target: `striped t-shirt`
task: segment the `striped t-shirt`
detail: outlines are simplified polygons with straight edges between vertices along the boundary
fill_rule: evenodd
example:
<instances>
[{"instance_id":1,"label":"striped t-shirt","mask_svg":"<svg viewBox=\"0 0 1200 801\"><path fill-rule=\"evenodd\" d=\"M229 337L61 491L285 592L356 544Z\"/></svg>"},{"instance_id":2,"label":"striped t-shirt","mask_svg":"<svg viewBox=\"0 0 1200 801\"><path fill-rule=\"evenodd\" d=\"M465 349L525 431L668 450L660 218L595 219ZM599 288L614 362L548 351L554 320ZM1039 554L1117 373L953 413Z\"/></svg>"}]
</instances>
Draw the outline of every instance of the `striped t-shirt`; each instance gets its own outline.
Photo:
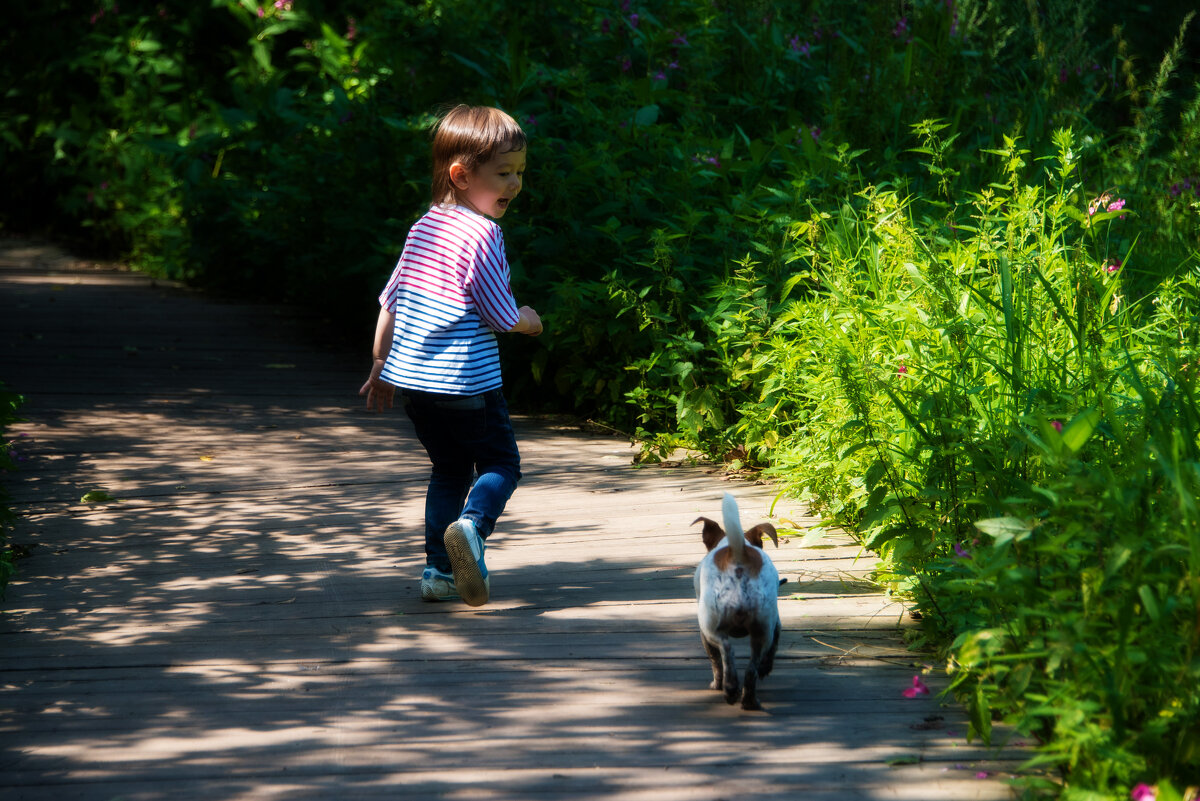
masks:
<instances>
[{"instance_id":1,"label":"striped t-shirt","mask_svg":"<svg viewBox=\"0 0 1200 801\"><path fill-rule=\"evenodd\" d=\"M499 388L502 384L497 341L493 331L509 331L520 319L510 285L510 275L501 230L494 221L458 205L435 205L410 230L400 259L378 302L396 316L393 343L382 372L382 379L398 387L454 395L473 395Z\"/></svg>"}]
</instances>

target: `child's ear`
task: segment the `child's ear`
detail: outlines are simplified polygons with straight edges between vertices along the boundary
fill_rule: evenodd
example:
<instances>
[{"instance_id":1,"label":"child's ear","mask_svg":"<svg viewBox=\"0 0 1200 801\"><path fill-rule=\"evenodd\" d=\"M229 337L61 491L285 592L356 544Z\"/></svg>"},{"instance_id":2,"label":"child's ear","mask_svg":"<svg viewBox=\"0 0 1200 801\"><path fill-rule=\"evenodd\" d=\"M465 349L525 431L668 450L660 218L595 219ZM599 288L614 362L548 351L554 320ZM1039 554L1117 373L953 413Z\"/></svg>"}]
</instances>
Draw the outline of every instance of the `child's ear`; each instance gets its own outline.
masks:
<instances>
[{"instance_id":1,"label":"child's ear","mask_svg":"<svg viewBox=\"0 0 1200 801\"><path fill-rule=\"evenodd\" d=\"M467 190L469 185L469 172L465 166L460 162L453 162L449 169L449 176L452 184L461 191Z\"/></svg>"}]
</instances>

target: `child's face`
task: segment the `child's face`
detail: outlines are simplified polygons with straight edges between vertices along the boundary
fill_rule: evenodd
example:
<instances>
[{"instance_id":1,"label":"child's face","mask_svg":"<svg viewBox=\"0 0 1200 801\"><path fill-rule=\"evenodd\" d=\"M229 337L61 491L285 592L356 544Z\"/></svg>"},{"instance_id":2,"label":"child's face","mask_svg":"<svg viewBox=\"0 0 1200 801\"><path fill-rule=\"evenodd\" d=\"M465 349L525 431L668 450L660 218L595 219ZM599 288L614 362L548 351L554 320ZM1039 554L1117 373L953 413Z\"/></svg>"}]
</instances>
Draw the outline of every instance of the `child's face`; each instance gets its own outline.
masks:
<instances>
[{"instance_id":1,"label":"child's face","mask_svg":"<svg viewBox=\"0 0 1200 801\"><path fill-rule=\"evenodd\" d=\"M498 154L472 171L467 170L458 162L451 166L450 171L457 201L479 213L498 219L502 217L510 204L521 191L526 163L526 151L522 149Z\"/></svg>"}]
</instances>

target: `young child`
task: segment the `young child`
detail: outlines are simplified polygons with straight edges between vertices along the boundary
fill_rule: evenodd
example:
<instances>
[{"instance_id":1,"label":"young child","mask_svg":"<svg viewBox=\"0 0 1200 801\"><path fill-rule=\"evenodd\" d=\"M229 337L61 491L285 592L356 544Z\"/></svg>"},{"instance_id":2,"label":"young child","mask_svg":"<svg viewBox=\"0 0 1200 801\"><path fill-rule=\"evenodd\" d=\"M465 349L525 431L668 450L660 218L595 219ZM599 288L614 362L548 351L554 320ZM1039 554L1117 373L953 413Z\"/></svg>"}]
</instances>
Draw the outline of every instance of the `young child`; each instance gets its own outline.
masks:
<instances>
[{"instance_id":1,"label":"young child","mask_svg":"<svg viewBox=\"0 0 1200 801\"><path fill-rule=\"evenodd\" d=\"M519 454L503 396L496 332L513 332L536 336L542 332L542 322L532 307L517 307L510 286L510 274L500 228L491 218L500 219L521 190L526 163L526 136L512 117L499 109L459 105L445 114L434 128L432 206L410 229L400 260L381 296L370 376L358 394L366 396L369 411L392 407L396 387L433 466L425 504L425 565L420 584L423 600L461 599L475 607L489 600L490 582L484 560L485 544L521 476Z\"/></svg>"}]
</instances>

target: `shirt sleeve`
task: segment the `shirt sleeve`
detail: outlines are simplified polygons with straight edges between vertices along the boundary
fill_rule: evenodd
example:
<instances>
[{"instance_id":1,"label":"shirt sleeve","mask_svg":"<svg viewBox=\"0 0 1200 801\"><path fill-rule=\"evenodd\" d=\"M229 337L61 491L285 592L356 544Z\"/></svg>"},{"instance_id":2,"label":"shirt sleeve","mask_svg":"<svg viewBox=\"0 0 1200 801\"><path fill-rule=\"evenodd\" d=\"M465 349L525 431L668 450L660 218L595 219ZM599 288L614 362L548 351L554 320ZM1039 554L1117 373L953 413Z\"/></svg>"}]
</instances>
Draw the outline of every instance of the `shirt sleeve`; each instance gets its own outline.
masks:
<instances>
[{"instance_id":1,"label":"shirt sleeve","mask_svg":"<svg viewBox=\"0 0 1200 801\"><path fill-rule=\"evenodd\" d=\"M468 273L466 288L481 318L488 327L496 331L509 331L516 325L520 318L511 287L510 269L506 258L502 233L497 225L489 235L480 240L473 263Z\"/></svg>"},{"instance_id":2,"label":"shirt sleeve","mask_svg":"<svg viewBox=\"0 0 1200 801\"><path fill-rule=\"evenodd\" d=\"M396 265L388 283L377 299L380 306L390 312L395 312L397 300L397 290L400 282L401 268L401 262Z\"/></svg>"}]
</instances>

